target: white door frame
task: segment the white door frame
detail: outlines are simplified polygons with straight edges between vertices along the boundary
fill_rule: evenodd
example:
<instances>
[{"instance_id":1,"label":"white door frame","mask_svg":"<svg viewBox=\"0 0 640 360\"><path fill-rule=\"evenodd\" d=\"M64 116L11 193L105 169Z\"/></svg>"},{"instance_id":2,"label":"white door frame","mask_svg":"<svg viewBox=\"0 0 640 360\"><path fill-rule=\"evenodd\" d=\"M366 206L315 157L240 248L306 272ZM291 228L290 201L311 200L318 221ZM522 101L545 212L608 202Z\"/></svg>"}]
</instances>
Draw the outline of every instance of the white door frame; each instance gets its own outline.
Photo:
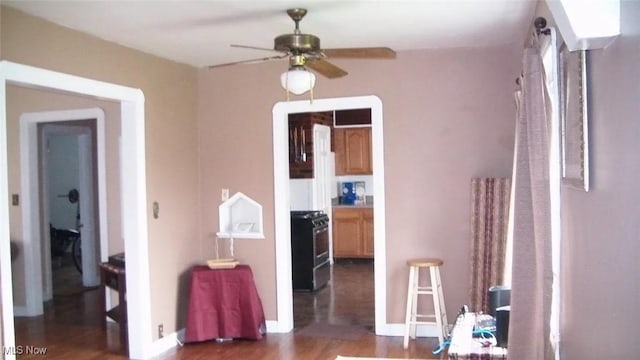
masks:
<instances>
[{"instance_id":1,"label":"white door frame","mask_svg":"<svg viewBox=\"0 0 640 360\"><path fill-rule=\"evenodd\" d=\"M37 128L39 123L49 123L43 127L43 141L51 135L59 134L80 135L90 136L91 131L87 128L74 125L57 125L56 122L95 119L96 143L97 188L92 193L97 191L98 207L98 227L101 231L97 235L100 242L99 252L101 261L106 261L108 256L108 238L106 171L105 128L105 115L103 110L98 108L26 113L20 116L20 125L21 137L21 154L28 153L27 148L38 149L38 141ZM30 227L33 234L44 234L41 243L42 248L40 254L50 254L50 239L46 230L43 232L40 225L50 223L49 204L48 206L49 191L47 186L43 186L42 203L38 202L39 198L35 196L27 196L31 200L29 206L34 212L29 213L24 206L22 210L23 227ZM43 172L43 181L48 180L46 148L42 146L40 154L42 161L42 167L39 166L38 157L33 156L26 160L21 160L21 176L22 184L21 193L26 195L31 187L32 182L36 182L36 187L40 177L36 176L41 168ZM45 256L42 262L36 262L35 265L43 263L44 285L42 296L38 294L37 284L36 280L25 276L27 296L36 297L41 296L45 301L52 298L53 293L51 260L50 256ZM27 307L23 314L27 316L34 316L42 313L42 307L34 308ZM90 181L89 187L93 188L93 169L87 169L85 176L81 176L81 181ZM95 283L93 278L99 275L96 270L94 274L83 271L83 283L88 286L85 280ZM79 141L78 145L80 156L91 156L93 149L83 149ZM39 217L30 218L41 207L43 223L39 223ZM18 311L14 305L14 314L18 315ZM83 244L83 253L87 250ZM90 240L83 236L83 241ZM83 265L84 270L90 268Z\"/></svg>"},{"instance_id":2,"label":"white door frame","mask_svg":"<svg viewBox=\"0 0 640 360\"><path fill-rule=\"evenodd\" d=\"M374 254L375 318L375 333L381 335L403 334L400 328L391 329L387 323L386 316L387 311L386 300L386 262L384 166L383 126L382 102L376 95L355 97L320 99L276 103L273 108L273 134L275 221L277 319L275 323L268 323L269 332L290 332L293 328L293 301L291 263L290 216L289 162L288 151L288 113L297 113L316 112L362 108L371 108L372 126L372 147L374 194Z\"/></svg>"},{"instance_id":3,"label":"white door frame","mask_svg":"<svg viewBox=\"0 0 640 360\"><path fill-rule=\"evenodd\" d=\"M6 87L8 83L30 87L59 90L70 93L120 102L121 108L121 154L127 154L120 158L120 174L127 174L126 181L121 182L122 201L121 216L127 256L127 268L126 277L128 292L127 310L128 314L129 356L135 359L144 359L152 356L152 338L150 288L146 199L145 142L145 128L144 95L141 90L6 61L0 61L0 285L2 301L3 344L6 348L15 348L15 334L13 316L13 297L9 233L9 214L6 115ZM33 234L22 234L28 243ZM8 354L5 359L14 359L16 355Z\"/></svg>"}]
</instances>

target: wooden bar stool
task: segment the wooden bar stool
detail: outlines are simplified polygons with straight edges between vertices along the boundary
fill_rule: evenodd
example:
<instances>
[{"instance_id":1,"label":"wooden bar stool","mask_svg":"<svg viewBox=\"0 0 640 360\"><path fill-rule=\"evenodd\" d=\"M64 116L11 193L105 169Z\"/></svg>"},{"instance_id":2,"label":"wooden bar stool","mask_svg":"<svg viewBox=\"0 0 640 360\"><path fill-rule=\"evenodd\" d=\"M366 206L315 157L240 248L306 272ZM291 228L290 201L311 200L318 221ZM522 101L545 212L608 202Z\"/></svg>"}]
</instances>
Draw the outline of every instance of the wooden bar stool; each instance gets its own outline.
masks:
<instances>
[{"instance_id":1,"label":"wooden bar stool","mask_svg":"<svg viewBox=\"0 0 640 360\"><path fill-rule=\"evenodd\" d=\"M444 330L448 325L439 268L443 263L442 259L429 258L420 258L406 261L409 268L409 277L407 298L404 339L404 349L408 348L409 337L415 339L417 325L436 325L438 337L440 343L444 342ZM434 314L430 314L426 315L417 313L417 305L418 295L432 295L434 310ZM419 277L419 273L422 268L428 268L430 275L430 282L429 286L420 286ZM430 321L419 319L432 319Z\"/></svg>"}]
</instances>

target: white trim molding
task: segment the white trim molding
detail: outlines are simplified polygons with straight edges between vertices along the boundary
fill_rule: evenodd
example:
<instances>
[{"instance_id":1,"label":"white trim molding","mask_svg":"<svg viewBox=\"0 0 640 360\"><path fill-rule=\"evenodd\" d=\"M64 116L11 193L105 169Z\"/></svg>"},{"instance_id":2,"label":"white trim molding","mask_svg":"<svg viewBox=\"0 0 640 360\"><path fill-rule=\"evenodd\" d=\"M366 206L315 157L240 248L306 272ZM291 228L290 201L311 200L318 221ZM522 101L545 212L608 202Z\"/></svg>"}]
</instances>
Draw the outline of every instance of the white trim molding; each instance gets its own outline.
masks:
<instances>
[{"instance_id":1,"label":"white trim molding","mask_svg":"<svg viewBox=\"0 0 640 360\"><path fill-rule=\"evenodd\" d=\"M275 202L275 230L277 314L277 332L290 332L293 328L293 315L291 265L289 164L288 151L288 113L316 112L363 108L371 108L372 132L372 145L374 196L374 248L375 320L376 334L381 335L386 331L386 278L385 217L383 115L382 102L376 95L321 99L275 103L273 111L274 198L279 200Z\"/></svg>"}]
</instances>

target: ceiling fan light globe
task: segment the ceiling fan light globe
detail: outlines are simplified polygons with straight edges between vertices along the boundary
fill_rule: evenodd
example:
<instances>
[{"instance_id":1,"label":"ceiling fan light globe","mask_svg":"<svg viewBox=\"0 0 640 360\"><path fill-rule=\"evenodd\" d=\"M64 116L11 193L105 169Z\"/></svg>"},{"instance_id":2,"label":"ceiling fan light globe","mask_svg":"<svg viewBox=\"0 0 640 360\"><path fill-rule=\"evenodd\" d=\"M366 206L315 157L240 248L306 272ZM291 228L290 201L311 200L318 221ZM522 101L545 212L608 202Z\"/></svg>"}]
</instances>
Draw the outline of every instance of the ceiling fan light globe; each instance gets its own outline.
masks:
<instances>
[{"instance_id":1,"label":"ceiling fan light globe","mask_svg":"<svg viewBox=\"0 0 640 360\"><path fill-rule=\"evenodd\" d=\"M291 69L281 74L281 86L287 91L296 95L300 95L312 89L315 85L316 77L313 73L303 68L301 69Z\"/></svg>"}]
</instances>

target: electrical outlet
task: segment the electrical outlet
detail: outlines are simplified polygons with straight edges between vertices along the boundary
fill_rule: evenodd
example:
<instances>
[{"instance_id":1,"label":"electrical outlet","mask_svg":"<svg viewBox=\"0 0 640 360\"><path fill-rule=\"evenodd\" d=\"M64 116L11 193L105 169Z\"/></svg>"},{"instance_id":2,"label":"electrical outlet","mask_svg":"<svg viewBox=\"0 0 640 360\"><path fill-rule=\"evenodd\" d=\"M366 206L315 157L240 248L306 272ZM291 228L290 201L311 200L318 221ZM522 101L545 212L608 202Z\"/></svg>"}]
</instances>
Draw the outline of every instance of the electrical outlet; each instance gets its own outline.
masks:
<instances>
[{"instance_id":1,"label":"electrical outlet","mask_svg":"<svg viewBox=\"0 0 640 360\"><path fill-rule=\"evenodd\" d=\"M163 338L164 334L163 329L163 324L159 324L158 327L158 336L159 338Z\"/></svg>"},{"instance_id":2,"label":"electrical outlet","mask_svg":"<svg viewBox=\"0 0 640 360\"><path fill-rule=\"evenodd\" d=\"M222 188L221 193L221 200L224 201L228 200L229 196L229 189L227 188Z\"/></svg>"}]
</instances>

